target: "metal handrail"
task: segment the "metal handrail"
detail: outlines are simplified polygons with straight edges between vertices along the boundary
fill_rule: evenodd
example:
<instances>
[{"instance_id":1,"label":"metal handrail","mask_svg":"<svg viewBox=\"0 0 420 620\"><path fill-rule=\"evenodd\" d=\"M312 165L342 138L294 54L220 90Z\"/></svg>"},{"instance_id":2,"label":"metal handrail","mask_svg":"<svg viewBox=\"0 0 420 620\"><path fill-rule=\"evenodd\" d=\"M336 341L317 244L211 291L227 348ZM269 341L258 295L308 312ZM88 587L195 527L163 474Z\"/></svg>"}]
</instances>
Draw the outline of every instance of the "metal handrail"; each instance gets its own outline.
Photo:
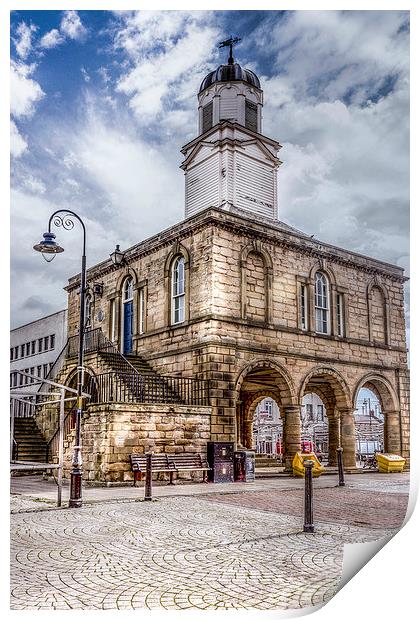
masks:
<instances>
[{"instance_id":1,"label":"metal handrail","mask_svg":"<svg viewBox=\"0 0 420 620\"><path fill-rule=\"evenodd\" d=\"M65 344L51 367L48 372L43 379L53 380L55 379L63 366L64 360L67 356L67 352L69 340L68 338ZM46 382L41 382L38 392L43 392L45 385L49 385Z\"/></svg>"},{"instance_id":2,"label":"metal handrail","mask_svg":"<svg viewBox=\"0 0 420 620\"><path fill-rule=\"evenodd\" d=\"M93 394L93 386L96 393L90 402L129 402L185 404L195 406L205 406L209 404L209 388L208 381L202 379L155 375L141 375L137 373L126 373L106 372L91 378L91 385L86 388Z\"/></svg>"},{"instance_id":3,"label":"metal handrail","mask_svg":"<svg viewBox=\"0 0 420 620\"><path fill-rule=\"evenodd\" d=\"M127 360L113 343L106 337L101 328L94 328L96 329L86 331L84 338L84 353L99 353L111 359L113 364L119 371L139 374L136 368ZM67 357L73 357L77 355L79 339L77 335L69 337L68 342L68 346Z\"/></svg>"}]
</instances>

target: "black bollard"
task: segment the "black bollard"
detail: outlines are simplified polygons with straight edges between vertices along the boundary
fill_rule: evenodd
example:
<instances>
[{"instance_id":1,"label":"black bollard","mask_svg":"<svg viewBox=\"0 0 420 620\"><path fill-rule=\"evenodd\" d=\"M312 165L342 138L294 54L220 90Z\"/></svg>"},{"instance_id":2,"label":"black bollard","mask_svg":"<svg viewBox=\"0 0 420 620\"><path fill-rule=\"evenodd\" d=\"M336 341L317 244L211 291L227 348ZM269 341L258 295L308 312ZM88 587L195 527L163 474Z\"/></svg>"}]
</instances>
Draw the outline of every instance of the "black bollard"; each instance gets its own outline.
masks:
<instances>
[{"instance_id":1,"label":"black bollard","mask_svg":"<svg viewBox=\"0 0 420 620\"><path fill-rule=\"evenodd\" d=\"M145 492L144 501L152 501L152 453L148 453L146 456L146 471L145 488Z\"/></svg>"},{"instance_id":2,"label":"black bollard","mask_svg":"<svg viewBox=\"0 0 420 620\"><path fill-rule=\"evenodd\" d=\"M343 457L343 449L344 448L341 447L337 448L337 458L338 468L339 482L339 486L345 486L344 477L343 460L342 455Z\"/></svg>"},{"instance_id":3,"label":"black bollard","mask_svg":"<svg viewBox=\"0 0 420 620\"><path fill-rule=\"evenodd\" d=\"M313 512L313 484L312 469L314 465L313 461L309 460L304 460L305 474L305 498L304 521L304 532L314 533Z\"/></svg>"}]
</instances>

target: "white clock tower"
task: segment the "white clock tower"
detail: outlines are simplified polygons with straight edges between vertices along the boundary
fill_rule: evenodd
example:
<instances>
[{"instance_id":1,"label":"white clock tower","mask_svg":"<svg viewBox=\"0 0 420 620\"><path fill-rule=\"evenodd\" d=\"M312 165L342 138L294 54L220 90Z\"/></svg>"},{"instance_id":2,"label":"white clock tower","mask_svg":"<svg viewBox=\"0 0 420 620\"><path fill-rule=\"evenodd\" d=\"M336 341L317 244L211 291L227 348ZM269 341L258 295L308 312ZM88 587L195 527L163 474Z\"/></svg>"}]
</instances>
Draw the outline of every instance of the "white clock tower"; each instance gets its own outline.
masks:
<instances>
[{"instance_id":1,"label":"white clock tower","mask_svg":"<svg viewBox=\"0 0 420 620\"><path fill-rule=\"evenodd\" d=\"M236 41L231 39L220 45L230 45L230 55L227 63L208 74L202 82L198 94L199 136L184 146L181 151L186 158L181 166L185 173L185 216L188 217L211 206L226 209L236 208L277 220L277 169L281 163L276 154L281 146L277 141L262 135L262 118L263 96L258 77L248 69L243 69L232 57L232 44Z\"/></svg>"}]
</instances>

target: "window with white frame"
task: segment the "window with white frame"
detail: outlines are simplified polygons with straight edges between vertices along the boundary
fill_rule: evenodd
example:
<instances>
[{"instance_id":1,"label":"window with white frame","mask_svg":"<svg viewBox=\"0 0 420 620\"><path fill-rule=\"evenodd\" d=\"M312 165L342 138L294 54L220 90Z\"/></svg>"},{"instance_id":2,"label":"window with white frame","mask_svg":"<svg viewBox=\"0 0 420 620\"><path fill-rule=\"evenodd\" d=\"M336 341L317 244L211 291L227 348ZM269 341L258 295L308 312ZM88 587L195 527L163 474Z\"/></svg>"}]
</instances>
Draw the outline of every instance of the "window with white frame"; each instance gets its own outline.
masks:
<instances>
[{"instance_id":1,"label":"window with white frame","mask_svg":"<svg viewBox=\"0 0 420 620\"><path fill-rule=\"evenodd\" d=\"M336 300L337 322L337 335L343 338L344 334L344 301L342 293L337 293Z\"/></svg>"},{"instance_id":2,"label":"window with white frame","mask_svg":"<svg viewBox=\"0 0 420 620\"><path fill-rule=\"evenodd\" d=\"M124 294L123 301L126 302L131 301L133 298L133 279L131 278L127 278L124 285Z\"/></svg>"},{"instance_id":3,"label":"window with white frame","mask_svg":"<svg viewBox=\"0 0 420 620\"><path fill-rule=\"evenodd\" d=\"M299 310L300 323L299 328L306 331L308 328L308 316L307 297L308 299L307 290L307 286L301 282L299 293L299 304L300 312Z\"/></svg>"},{"instance_id":4,"label":"window with white frame","mask_svg":"<svg viewBox=\"0 0 420 620\"><path fill-rule=\"evenodd\" d=\"M185 319L185 260L183 256L180 256L175 259L172 270L171 287L172 291L171 308L171 324L177 324L183 322Z\"/></svg>"},{"instance_id":5,"label":"window with white frame","mask_svg":"<svg viewBox=\"0 0 420 620\"><path fill-rule=\"evenodd\" d=\"M116 339L116 306L115 299L111 299L110 302L110 339L113 343Z\"/></svg>"},{"instance_id":6,"label":"window with white frame","mask_svg":"<svg viewBox=\"0 0 420 620\"><path fill-rule=\"evenodd\" d=\"M329 332L329 288L326 276L322 272L317 272L315 276L315 329L317 333L328 334Z\"/></svg>"},{"instance_id":7,"label":"window with white frame","mask_svg":"<svg viewBox=\"0 0 420 620\"><path fill-rule=\"evenodd\" d=\"M145 288L143 287L139 289L139 333L144 335L145 331Z\"/></svg>"},{"instance_id":8,"label":"window with white frame","mask_svg":"<svg viewBox=\"0 0 420 620\"><path fill-rule=\"evenodd\" d=\"M322 404L318 404L317 407L317 422L322 422L324 417L324 407Z\"/></svg>"}]
</instances>

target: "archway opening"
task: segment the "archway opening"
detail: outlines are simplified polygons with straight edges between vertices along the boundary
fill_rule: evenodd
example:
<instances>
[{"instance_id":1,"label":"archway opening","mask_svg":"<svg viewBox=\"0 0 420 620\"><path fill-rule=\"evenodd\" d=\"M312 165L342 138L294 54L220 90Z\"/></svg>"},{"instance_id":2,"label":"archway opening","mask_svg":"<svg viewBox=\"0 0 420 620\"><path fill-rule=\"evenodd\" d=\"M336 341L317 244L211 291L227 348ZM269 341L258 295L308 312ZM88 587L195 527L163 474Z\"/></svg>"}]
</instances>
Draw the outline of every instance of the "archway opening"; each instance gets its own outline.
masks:
<instances>
[{"instance_id":1,"label":"archway opening","mask_svg":"<svg viewBox=\"0 0 420 620\"><path fill-rule=\"evenodd\" d=\"M255 407L253 417L253 447L257 455L275 460L281 458L283 442L283 422L280 411L280 407L274 399L270 397L261 397Z\"/></svg>"},{"instance_id":2,"label":"archway opening","mask_svg":"<svg viewBox=\"0 0 420 620\"><path fill-rule=\"evenodd\" d=\"M371 388L363 387L358 391L356 398L356 408L354 413L355 423L356 459L358 467L366 467L374 456L376 452L383 452L385 447L384 418L380 396L376 389L371 384Z\"/></svg>"},{"instance_id":3,"label":"archway opening","mask_svg":"<svg viewBox=\"0 0 420 620\"><path fill-rule=\"evenodd\" d=\"M301 417L301 443L303 452L314 452L317 456L319 461L326 465L329 463L329 424L326 405L317 393L309 392L304 395L302 402Z\"/></svg>"},{"instance_id":4,"label":"archway opening","mask_svg":"<svg viewBox=\"0 0 420 620\"><path fill-rule=\"evenodd\" d=\"M283 414L283 408L292 404L293 400L289 379L286 372L279 368L272 362L260 361L255 363L241 373L237 383L236 439L238 447L252 449L256 447L254 436L254 421L257 405L262 401L270 399L277 406L272 411L277 420L277 410L279 419ZM277 422L273 426L278 425L282 422ZM277 435L279 429L275 428Z\"/></svg>"},{"instance_id":5,"label":"archway opening","mask_svg":"<svg viewBox=\"0 0 420 620\"><path fill-rule=\"evenodd\" d=\"M343 412L351 411L351 403L350 392L346 383L339 373L333 369L320 367L315 369L308 374L303 383L301 390L301 404L304 409L301 418L301 430L303 441L311 442L316 449L319 443L318 451L324 465L337 466L337 449L341 444L344 450L343 456L346 467L355 467L354 433L352 428L348 427L347 420L340 425L340 418ZM308 405L312 405L312 416L308 415L311 409Z\"/></svg>"}]
</instances>

